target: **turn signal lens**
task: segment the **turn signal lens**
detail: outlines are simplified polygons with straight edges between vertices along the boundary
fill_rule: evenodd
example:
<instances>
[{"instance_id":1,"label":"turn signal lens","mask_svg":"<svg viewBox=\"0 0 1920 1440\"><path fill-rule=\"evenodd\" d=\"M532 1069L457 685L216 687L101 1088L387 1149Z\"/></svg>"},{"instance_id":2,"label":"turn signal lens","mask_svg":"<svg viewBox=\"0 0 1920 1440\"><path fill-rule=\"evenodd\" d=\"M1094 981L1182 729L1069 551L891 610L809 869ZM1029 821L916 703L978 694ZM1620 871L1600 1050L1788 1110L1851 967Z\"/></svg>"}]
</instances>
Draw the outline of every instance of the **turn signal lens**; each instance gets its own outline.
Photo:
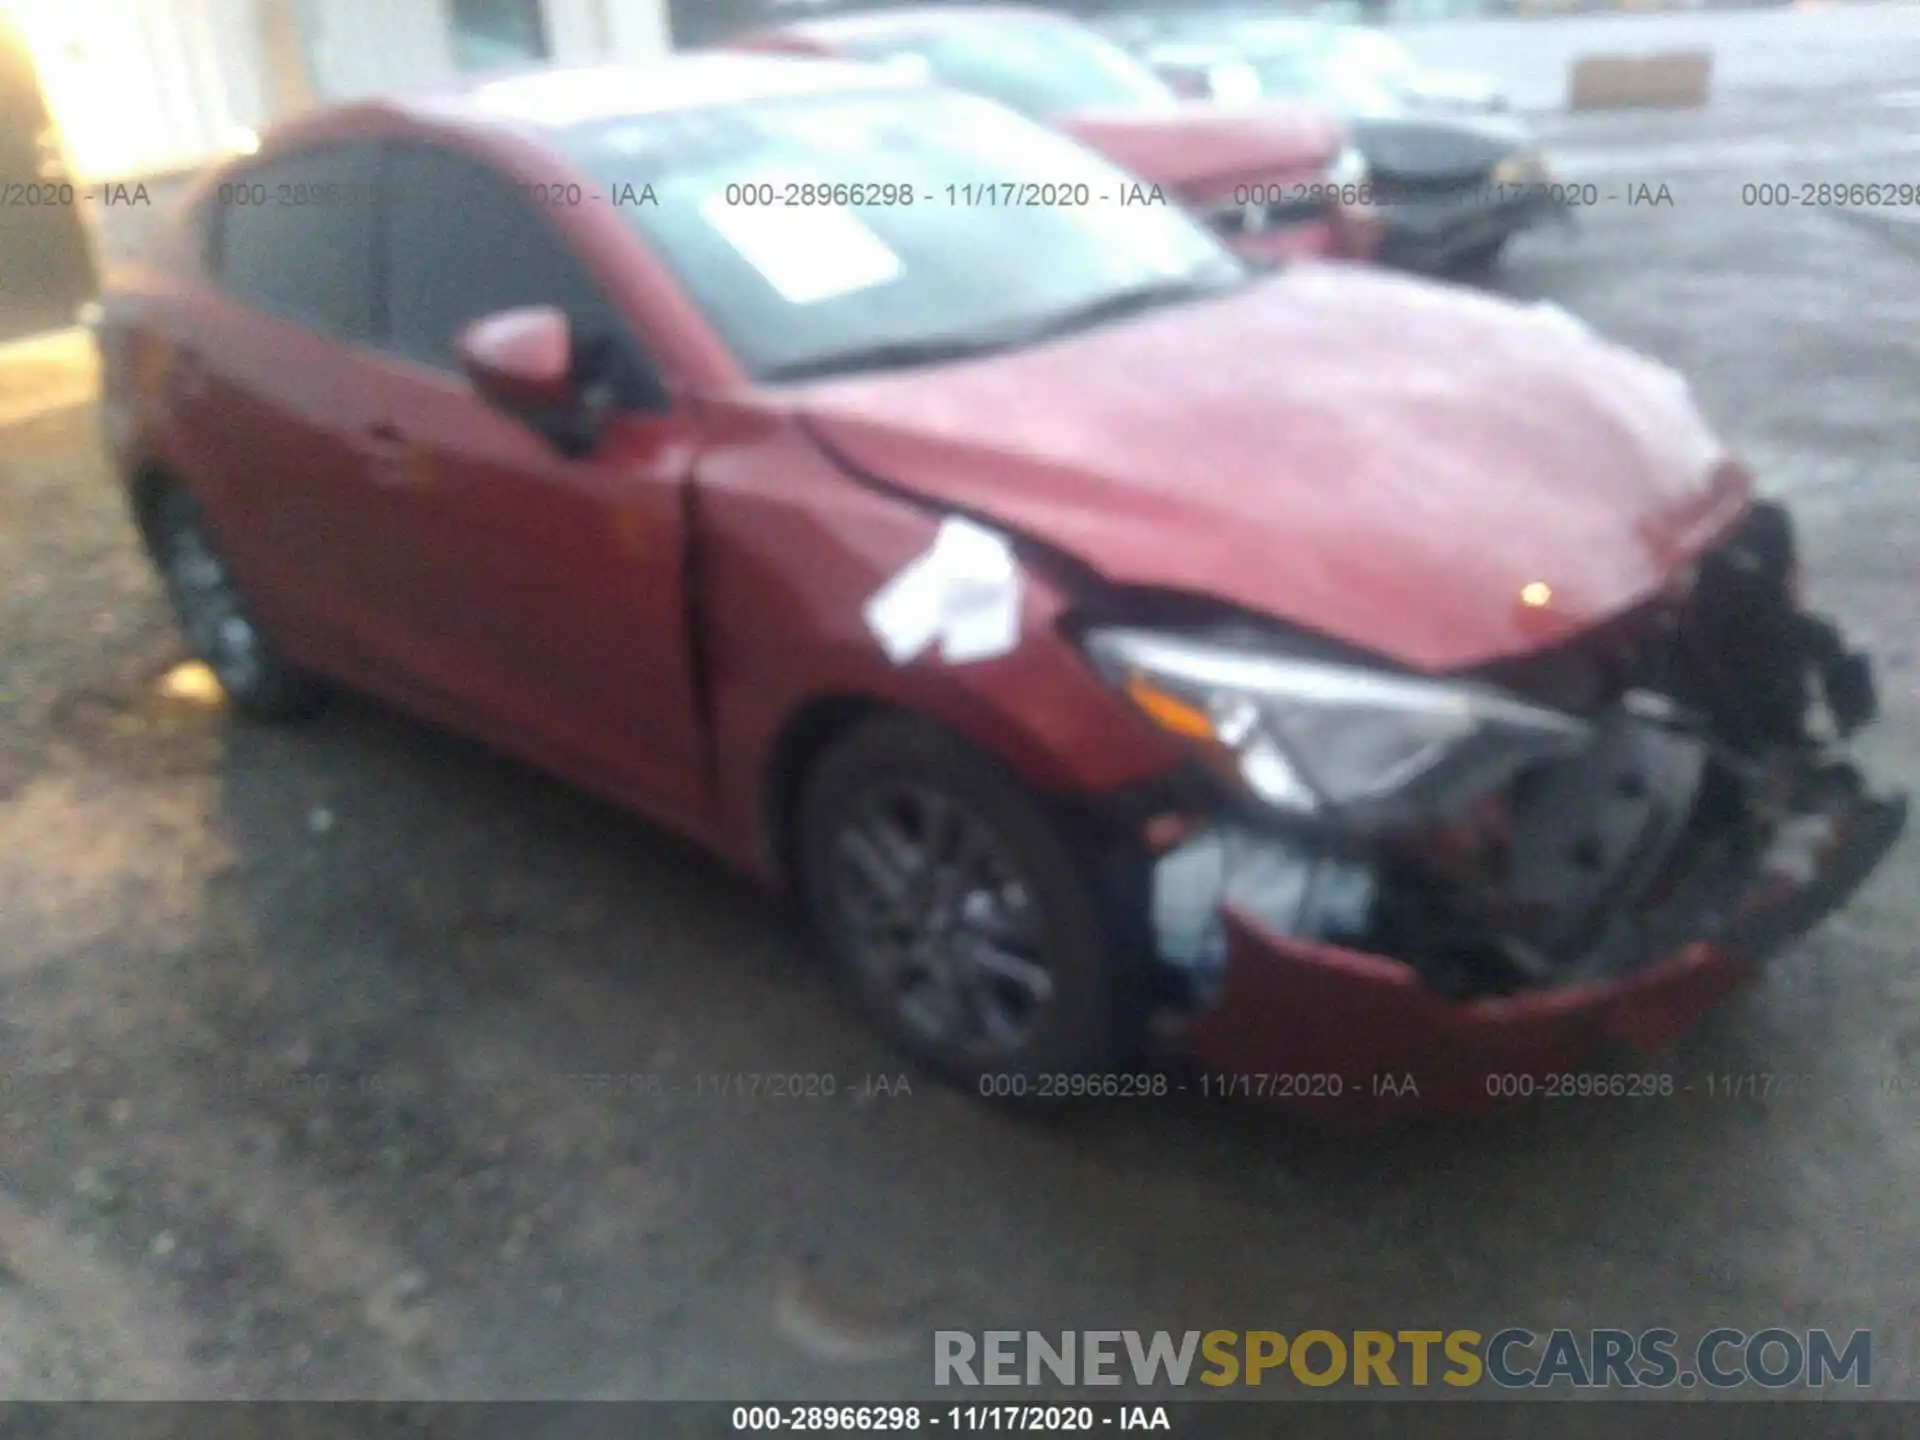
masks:
<instances>
[{"instance_id":1,"label":"turn signal lens","mask_svg":"<svg viewBox=\"0 0 1920 1440\"><path fill-rule=\"evenodd\" d=\"M1139 708L1164 729L1191 739L1214 740L1217 735L1213 723L1205 713L1188 702L1154 686L1136 673L1127 680L1126 689L1129 696Z\"/></svg>"}]
</instances>

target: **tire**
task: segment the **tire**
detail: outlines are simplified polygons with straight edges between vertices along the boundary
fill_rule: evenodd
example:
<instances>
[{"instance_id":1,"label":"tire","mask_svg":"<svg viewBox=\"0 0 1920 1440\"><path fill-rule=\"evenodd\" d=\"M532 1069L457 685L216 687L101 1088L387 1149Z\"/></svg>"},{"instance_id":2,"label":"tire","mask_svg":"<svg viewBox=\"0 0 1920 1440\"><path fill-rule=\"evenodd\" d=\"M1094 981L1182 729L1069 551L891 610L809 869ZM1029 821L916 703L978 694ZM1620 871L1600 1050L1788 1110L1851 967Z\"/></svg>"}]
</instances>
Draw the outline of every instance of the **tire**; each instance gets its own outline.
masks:
<instances>
[{"instance_id":1,"label":"tire","mask_svg":"<svg viewBox=\"0 0 1920 1440\"><path fill-rule=\"evenodd\" d=\"M277 721L306 717L319 708L324 692L315 678L287 663L257 619L229 565L214 542L198 502L184 489L170 484L162 488L145 509L143 530L151 557L159 571L191 652L215 673L235 710L254 718Z\"/></svg>"},{"instance_id":2,"label":"tire","mask_svg":"<svg viewBox=\"0 0 1920 1440\"><path fill-rule=\"evenodd\" d=\"M1128 969L1117 957L1088 873L1043 804L992 762L950 734L911 717L888 716L864 722L825 754L805 779L799 815L797 877L801 898L838 978L864 1013L902 1049L930 1070L979 1093L990 1093L990 1076L1098 1072L1135 1058L1144 1032L1144 1008L1131 997Z\"/></svg>"}]
</instances>

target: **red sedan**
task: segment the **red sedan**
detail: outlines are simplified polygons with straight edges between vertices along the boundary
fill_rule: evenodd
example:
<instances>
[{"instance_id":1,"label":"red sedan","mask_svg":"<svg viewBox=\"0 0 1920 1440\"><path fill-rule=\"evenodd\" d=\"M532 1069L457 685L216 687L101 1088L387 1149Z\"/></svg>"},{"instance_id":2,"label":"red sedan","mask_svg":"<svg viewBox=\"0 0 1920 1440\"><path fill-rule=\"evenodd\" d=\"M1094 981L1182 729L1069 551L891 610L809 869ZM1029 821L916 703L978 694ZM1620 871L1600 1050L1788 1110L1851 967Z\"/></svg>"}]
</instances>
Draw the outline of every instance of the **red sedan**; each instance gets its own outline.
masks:
<instances>
[{"instance_id":1,"label":"red sedan","mask_svg":"<svg viewBox=\"0 0 1920 1440\"><path fill-rule=\"evenodd\" d=\"M1297 102L1236 106L1183 98L1151 68L1087 25L1046 11L1015 4L968 7L904 7L810 20L736 36L726 43L734 49L887 63L998 101L1031 118L1064 130L1186 205L1249 260L1262 261L1305 255L1371 260L1381 247L1382 227L1362 198L1368 189L1365 161L1333 114Z\"/></svg>"},{"instance_id":2,"label":"red sedan","mask_svg":"<svg viewBox=\"0 0 1920 1440\"><path fill-rule=\"evenodd\" d=\"M364 103L303 118L197 184L153 260L109 287L100 324L106 432L138 524L191 640L243 712L294 717L340 683L474 735L648 815L796 894L852 994L904 1048L965 1085L999 1093L1148 1085L1134 1068L1168 1032L1263 1093L1324 1102L1485 1104L1622 1040L1661 1041L1853 892L1896 840L1905 800L1876 798L1833 741L1873 717L1869 665L1797 602L1791 527L1715 440L1677 374L1592 336L1566 315L1340 265L1254 271L1175 206L978 207L947 191L988 180L1118 193L1129 178L1069 140L981 99L824 62L713 54L660 66L512 78L444 99Z\"/></svg>"}]
</instances>

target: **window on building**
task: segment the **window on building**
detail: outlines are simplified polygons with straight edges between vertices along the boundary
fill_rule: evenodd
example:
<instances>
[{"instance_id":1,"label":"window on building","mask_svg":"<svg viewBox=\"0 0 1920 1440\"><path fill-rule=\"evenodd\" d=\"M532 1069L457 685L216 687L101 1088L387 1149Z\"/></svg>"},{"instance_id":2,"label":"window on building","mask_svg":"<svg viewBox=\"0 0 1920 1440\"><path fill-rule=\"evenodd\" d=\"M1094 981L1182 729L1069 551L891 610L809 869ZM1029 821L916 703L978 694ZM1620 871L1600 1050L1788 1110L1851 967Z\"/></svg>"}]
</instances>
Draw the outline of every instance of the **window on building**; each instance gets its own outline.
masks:
<instances>
[{"instance_id":1,"label":"window on building","mask_svg":"<svg viewBox=\"0 0 1920 1440\"><path fill-rule=\"evenodd\" d=\"M367 340L373 333L374 190L379 166L379 146L369 142L325 146L236 170L206 199L207 261L219 283L241 302L346 339Z\"/></svg>"},{"instance_id":2,"label":"window on building","mask_svg":"<svg viewBox=\"0 0 1920 1440\"><path fill-rule=\"evenodd\" d=\"M542 12L542 0L449 0L455 66L468 73L534 63L551 57Z\"/></svg>"}]
</instances>

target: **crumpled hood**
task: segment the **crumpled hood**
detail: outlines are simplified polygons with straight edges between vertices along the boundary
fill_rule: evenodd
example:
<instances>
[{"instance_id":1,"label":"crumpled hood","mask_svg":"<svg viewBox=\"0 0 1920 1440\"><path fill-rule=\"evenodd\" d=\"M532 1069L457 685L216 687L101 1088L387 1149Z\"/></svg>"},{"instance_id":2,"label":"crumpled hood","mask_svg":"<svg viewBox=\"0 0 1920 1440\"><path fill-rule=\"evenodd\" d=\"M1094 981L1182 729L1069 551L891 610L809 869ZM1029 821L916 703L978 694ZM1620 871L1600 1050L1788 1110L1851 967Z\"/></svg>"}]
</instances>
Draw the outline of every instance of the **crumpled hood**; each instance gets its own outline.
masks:
<instances>
[{"instance_id":1,"label":"crumpled hood","mask_svg":"<svg viewBox=\"0 0 1920 1440\"><path fill-rule=\"evenodd\" d=\"M1151 182L1188 192L1215 182L1279 178L1321 168L1337 153L1346 138L1343 124L1331 114L1311 107L1274 103L1242 108L1194 101L1167 111L1108 111L1080 113L1058 119L1058 126L1121 166Z\"/></svg>"},{"instance_id":2,"label":"crumpled hood","mask_svg":"<svg viewBox=\"0 0 1920 1440\"><path fill-rule=\"evenodd\" d=\"M998 523L1071 554L1116 583L1209 594L1431 672L1461 668L1558 642L1659 592L1745 507L1748 479L1725 455L1676 372L1595 337L1565 313L1352 267L1299 264L1248 289L1011 353L949 365L824 381L784 393L822 443L853 470ZM1522 604L1522 588L1546 584L1552 596L1544 607Z\"/></svg>"}]
</instances>

